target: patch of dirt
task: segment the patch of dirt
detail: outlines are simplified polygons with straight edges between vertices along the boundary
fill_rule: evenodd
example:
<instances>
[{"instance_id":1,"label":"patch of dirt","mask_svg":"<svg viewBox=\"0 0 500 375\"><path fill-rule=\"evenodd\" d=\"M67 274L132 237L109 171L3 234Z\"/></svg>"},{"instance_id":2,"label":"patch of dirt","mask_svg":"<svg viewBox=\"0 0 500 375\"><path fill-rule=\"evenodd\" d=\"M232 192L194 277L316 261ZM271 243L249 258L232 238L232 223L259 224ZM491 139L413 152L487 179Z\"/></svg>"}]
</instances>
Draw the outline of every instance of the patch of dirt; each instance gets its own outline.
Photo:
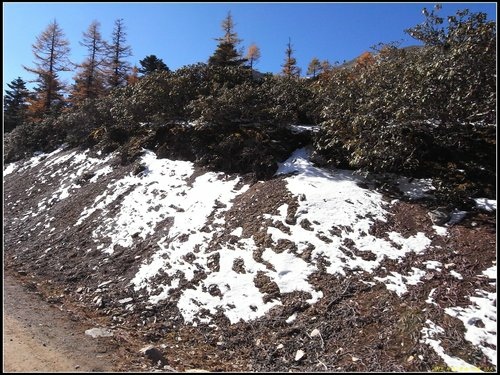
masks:
<instances>
[{"instance_id":1,"label":"patch of dirt","mask_svg":"<svg viewBox=\"0 0 500 375\"><path fill-rule=\"evenodd\" d=\"M142 370L142 364L138 362L134 363L135 347L117 332L114 336L93 338L84 332L99 325L103 322L94 318L86 311L71 303L66 303L66 295L63 290L60 295L55 295L55 288L41 285L28 276L14 275L9 269L4 275L3 289L4 295L4 334L3 338L4 358L4 372L101 372L122 371L131 369Z\"/></svg>"}]
</instances>

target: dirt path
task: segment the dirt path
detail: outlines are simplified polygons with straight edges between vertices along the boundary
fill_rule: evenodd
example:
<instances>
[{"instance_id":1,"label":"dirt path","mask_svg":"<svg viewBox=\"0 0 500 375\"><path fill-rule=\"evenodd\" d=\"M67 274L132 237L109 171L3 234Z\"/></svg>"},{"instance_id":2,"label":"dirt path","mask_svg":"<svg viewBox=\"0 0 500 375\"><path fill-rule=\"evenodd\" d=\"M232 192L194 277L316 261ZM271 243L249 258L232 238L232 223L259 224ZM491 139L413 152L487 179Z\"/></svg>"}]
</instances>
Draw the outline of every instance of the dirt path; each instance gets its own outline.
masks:
<instances>
[{"instance_id":1,"label":"dirt path","mask_svg":"<svg viewBox=\"0 0 500 375\"><path fill-rule=\"evenodd\" d=\"M23 286L21 282L11 275L4 274L3 358L4 362L3 372L66 372L70 371L95 372L102 372L117 371L120 360L118 346L113 338L100 337L95 339L85 334L85 330L93 327L89 322L81 321L62 309L41 299L39 295Z\"/></svg>"}]
</instances>

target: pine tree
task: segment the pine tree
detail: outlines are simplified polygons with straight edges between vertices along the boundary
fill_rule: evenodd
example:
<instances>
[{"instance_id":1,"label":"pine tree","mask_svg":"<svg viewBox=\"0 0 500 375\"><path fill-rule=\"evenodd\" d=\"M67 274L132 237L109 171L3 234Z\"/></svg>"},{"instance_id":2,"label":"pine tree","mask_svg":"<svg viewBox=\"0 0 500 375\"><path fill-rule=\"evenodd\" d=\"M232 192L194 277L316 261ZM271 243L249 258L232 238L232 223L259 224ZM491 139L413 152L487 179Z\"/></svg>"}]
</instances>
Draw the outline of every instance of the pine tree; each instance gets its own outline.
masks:
<instances>
[{"instance_id":1,"label":"pine tree","mask_svg":"<svg viewBox=\"0 0 500 375\"><path fill-rule=\"evenodd\" d=\"M12 90L6 90L4 98L4 133L10 132L17 126L21 124L25 119L28 105L27 104L27 100L29 96L29 92L26 87L24 81L19 77L6 85Z\"/></svg>"},{"instance_id":2,"label":"pine tree","mask_svg":"<svg viewBox=\"0 0 500 375\"><path fill-rule=\"evenodd\" d=\"M315 78L317 74L319 74L322 70L322 66L319 60L315 57L313 57L313 58L309 64L308 66L307 75L312 75L313 78Z\"/></svg>"},{"instance_id":3,"label":"pine tree","mask_svg":"<svg viewBox=\"0 0 500 375\"><path fill-rule=\"evenodd\" d=\"M68 59L69 50L69 41L64 38L64 34L55 19L38 38L37 36L36 43L32 45L34 54L36 58L35 67L31 68L23 66L26 70L37 75L39 77L34 81L39 83L39 86L35 88L35 95L30 106L30 111L36 119L44 115L59 110L64 104L64 99L62 94L63 86L60 81L57 73L61 71L68 71L70 63Z\"/></svg>"},{"instance_id":4,"label":"pine tree","mask_svg":"<svg viewBox=\"0 0 500 375\"><path fill-rule=\"evenodd\" d=\"M287 45L285 63L281 66L283 67L282 72L286 77L293 78L298 78L300 75L300 69L296 64L296 60L293 56L293 52L291 41L289 37L289 41Z\"/></svg>"},{"instance_id":5,"label":"pine tree","mask_svg":"<svg viewBox=\"0 0 500 375\"><path fill-rule=\"evenodd\" d=\"M108 51L109 55L108 70L109 70L108 77L108 84L110 88L114 88L126 85L127 81L127 75L130 70L130 64L125 59L132 55L131 48L130 46L126 45L126 34L123 19L117 19L115 22L114 29L112 35L112 41Z\"/></svg>"},{"instance_id":6,"label":"pine tree","mask_svg":"<svg viewBox=\"0 0 500 375\"><path fill-rule=\"evenodd\" d=\"M163 60L158 58L154 55L149 55L144 58L144 59L139 61L141 68L138 69L138 72L144 75L147 75L152 73L156 71L168 71L170 70L167 65L163 62Z\"/></svg>"},{"instance_id":7,"label":"pine tree","mask_svg":"<svg viewBox=\"0 0 500 375\"><path fill-rule=\"evenodd\" d=\"M78 66L79 70L75 78L75 83L71 95L71 101L78 103L85 99L100 97L104 92L104 69L106 65L106 54L108 46L102 38L99 29L101 24L97 21L93 21L86 32L83 33L83 42L79 43L87 49L87 57L83 63Z\"/></svg>"},{"instance_id":8,"label":"pine tree","mask_svg":"<svg viewBox=\"0 0 500 375\"><path fill-rule=\"evenodd\" d=\"M261 53L259 47L254 43L252 43L248 48L246 58L250 65L250 69L253 70L253 65L257 63L261 57Z\"/></svg>"},{"instance_id":9,"label":"pine tree","mask_svg":"<svg viewBox=\"0 0 500 375\"><path fill-rule=\"evenodd\" d=\"M138 75L139 71L138 67L134 65L134 66L131 71L131 72L127 77L127 84L130 85L136 84L139 80L139 76Z\"/></svg>"},{"instance_id":10,"label":"pine tree","mask_svg":"<svg viewBox=\"0 0 500 375\"><path fill-rule=\"evenodd\" d=\"M209 65L224 66L237 66L241 65L246 61L237 50L237 46L241 41L234 30L234 24L230 11L227 16L223 21L221 25L224 32L224 37L214 39L220 42L219 43L213 55L209 58L208 63Z\"/></svg>"}]
</instances>

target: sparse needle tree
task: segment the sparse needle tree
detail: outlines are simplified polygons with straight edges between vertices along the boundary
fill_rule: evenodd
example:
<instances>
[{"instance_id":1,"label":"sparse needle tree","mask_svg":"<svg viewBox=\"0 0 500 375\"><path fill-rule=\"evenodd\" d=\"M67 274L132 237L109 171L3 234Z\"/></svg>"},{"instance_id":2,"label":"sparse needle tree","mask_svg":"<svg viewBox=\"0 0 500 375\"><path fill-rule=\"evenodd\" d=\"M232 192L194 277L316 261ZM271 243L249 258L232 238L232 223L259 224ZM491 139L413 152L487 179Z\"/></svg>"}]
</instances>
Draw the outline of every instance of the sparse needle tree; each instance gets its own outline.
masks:
<instances>
[{"instance_id":1,"label":"sparse needle tree","mask_svg":"<svg viewBox=\"0 0 500 375\"><path fill-rule=\"evenodd\" d=\"M261 56L260 48L254 43L252 43L248 48L247 55L246 53L246 58L250 66L250 68L253 72L253 65L257 63L259 60Z\"/></svg>"},{"instance_id":2,"label":"sparse needle tree","mask_svg":"<svg viewBox=\"0 0 500 375\"><path fill-rule=\"evenodd\" d=\"M332 69L332 64L326 59L321 62L321 68L322 72L330 72Z\"/></svg>"},{"instance_id":3,"label":"sparse needle tree","mask_svg":"<svg viewBox=\"0 0 500 375\"><path fill-rule=\"evenodd\" d=\"M139 80L139 75L138 77L139 69L138 67L134 65L134 66L131 71L131 72L127 77L127 83L128 85L132 85L136 84Z\"/></svg>"},{"instance_id":4,"label":"sparse needle tree","mask_svg":"<svg viewBox=\"0 0 500 375\"><path fill-rule=\"evenodd\" d=\"M112 35L112 41L108 51L109 55L109 67L108 84L110 88L114 88L126 85L128 72L130 71L130 64L125 59L132 55L131 47L126 44L126 33L123 19L117 19L115 22L114 29Z\"/></svg>"},{"instance_id":5,"label":"sparse needle tree","mask_svg":"<svg viewBox=\"0 0 500 375\"><path fill-rule=\"evenodd\" d=\"M36 39L36 43L32 45L34 55L36 59L34 63L35 67L27 67L23 66L26 70L39 76L34 81L39 83L35 90L35 94L29 109L34 118L39 119L44 115L55 111L56 112L63 106L64 100L62 92L63 86L58 77L58 72L63 71L69 71L69 63L68 56L70 51L69 42L65 37L63 31L55 19Z\"/></svg>"},{"instance_id":6,"label":"sparse needle tree","mask_svg":"<svg viewBox=\"0 0 500 375\"><path fill-rule=\"evenodd\" d=\"M285 62L282 66L283 67L282 72L286 77L291 78L298 78L300 75L300 68L295 64L297 64L296 60L293 56L293 52L291 41L289 37L289 41L287 45Z\"/></svg>"},{"instance_id":7,"label":"sparse needle tree","mask_svg":"<svg viewBox=\"0 0 500 375\"><path fill-rule=\"evenodd\" d=\"M83 33L83 41L79 44L87 48L87 57L83 63L78 66L79 70L75 78L75 83L71 95L71 100L76 103L80 102L85 99L100 97L104 92L104 69L106 62L107 43L102 38L99 29L101 24L97 21L93 21L86 32Z\"/></svg>"},{"instance_id":8,"label":"sparse needle tree","mask_svg":"<svg viewBox=\"0 0 500 375\"><path fill-rule=\"evenodd\" d=\"M315 57L314 56L308 66L307 74L312 76L314 79L318 73L319 74L322 70L322 66L318 58Z\"/></svg>"},{"instance_id":9,"label":"sparse needle tree","mask_svg":"<svg viewBox=\"0 0 500 375\"><path fill-rule=\"evenodd\" d=\"M246 61L237 50L237 45L242 41L238 37L237 33L234 30L234 23L230 12L229 11L227 17L223 20L221 25L224 32L224 36L216 39L219 43L213 55L209 58L208 63L209 65L224 66L237 66L241 65Z\"/></svg>"}]
</instances>

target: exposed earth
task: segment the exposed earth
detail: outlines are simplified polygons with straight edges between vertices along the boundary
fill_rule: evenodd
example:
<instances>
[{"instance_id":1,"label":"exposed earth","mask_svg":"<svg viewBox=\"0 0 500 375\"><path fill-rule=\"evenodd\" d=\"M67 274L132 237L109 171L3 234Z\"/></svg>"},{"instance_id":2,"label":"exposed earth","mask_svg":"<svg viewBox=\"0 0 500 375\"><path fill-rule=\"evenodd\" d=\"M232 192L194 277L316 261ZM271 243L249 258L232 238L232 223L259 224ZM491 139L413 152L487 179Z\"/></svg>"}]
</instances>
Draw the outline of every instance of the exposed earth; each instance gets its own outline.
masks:
<instances>
[{"instance_id":1,"label":"exposed earth","mask_svg":"<svg viewBox=\"0 0 500 375\"><path fill-rule=\"evenodd\" d=\"M206 253L207 270L201 268L190 277L186 271L176 276L168 267L147 279L151 288L135 288L131 282L145 264L154 260L160 243L171 236L176 224L175 211L182 215L184 208L172 203L171 214L157 221L152 232L133 231L124 243L116 240L109 227L117 226L120 206L114 203L95 211L87 210L111 184L127 176L140 176L145 169L138 164L120 165L118 158L102 159L102 165L110 167L101 175L93 164L85 168L70 162L78 157L66 150L59 153L68 157L57 165L48 163L56 156L41 155L29 162L20 162L4 180L4 371L186 371L197 369L212 371L308 371L468 371L473 366L484 371L497 370L485 348L496 351L496 346L484 339L480 346L473 343L467 333L471 326L492 332L489 324L481 314L466 324L453 313L473 305L472 300L496 292L496 281L487 270L496 269L496 213L473 208L458 222L446 227L446 234L440 233L429 219L429 204L424 200L412 200L382 191L388 214L385 221L374 217L366 235L389 241L388 233L398 232L408 241L420 233L430 241L426 251L410 252L393 259L385 258L370 272L360 269L345 269L344 274L329 272L331 264L325 257L314 256L314 246L301 251L293 241L273 238L271 227L288 234L296 225L311 232L320 224L307 220L294 222L300 211L302 197L292 194L287 188L287 175L279 175L267 180L248 182L236 175L216 175L213 181L232 182L234 197L229 205L217 200L203 228L180 239L180 244L187 243L199 233L207 233L207 243L195 245L182 261L192 266ZM234 321L224 308L186 311L179 302L187 292L196 290L223 266L219 251L226 246L236 251L242 238L254 240L253 260L265 266L265 271L257 271L253 280L265 303L277 303L264 314L255 306L253 319ZM301 290L283 292L283 286L272 277L276 267L266 256L268 247L277 255L293 255L314 266L307 277L312 292ZM347 257L369 261L379 260L377 254L360 250L358 244L344 239L343 250ZM155 345L167 362L158 365L139 352L145 345ZM236 257L231 269L242 278L249 276L249 262ZM197 167L183 178L191 188L207 172ZM325 243L353 228L332 228L331 232L315 235ZM94 327L106 328L114 334L110 337L91 338L85 331ZM397 274L401 276L406 289L400 293L386 281ZM206 293L221 300L229 292L214 284ZM123 202L133 189L123 185L117 201ZM438 350L462 361L450 366ZM375 181L367 181L362 187L374 191L381 185ZM284 203L286 220L277 219ZM435 324L443 329L439 334L430 333ZM168 298L155 297L168 287ZM411 279L420 272L420 278L412 284ZM313 292L322 291L315 301ZM496 293L493 305L496 312Z\"/></svg>"}]
</instances>

